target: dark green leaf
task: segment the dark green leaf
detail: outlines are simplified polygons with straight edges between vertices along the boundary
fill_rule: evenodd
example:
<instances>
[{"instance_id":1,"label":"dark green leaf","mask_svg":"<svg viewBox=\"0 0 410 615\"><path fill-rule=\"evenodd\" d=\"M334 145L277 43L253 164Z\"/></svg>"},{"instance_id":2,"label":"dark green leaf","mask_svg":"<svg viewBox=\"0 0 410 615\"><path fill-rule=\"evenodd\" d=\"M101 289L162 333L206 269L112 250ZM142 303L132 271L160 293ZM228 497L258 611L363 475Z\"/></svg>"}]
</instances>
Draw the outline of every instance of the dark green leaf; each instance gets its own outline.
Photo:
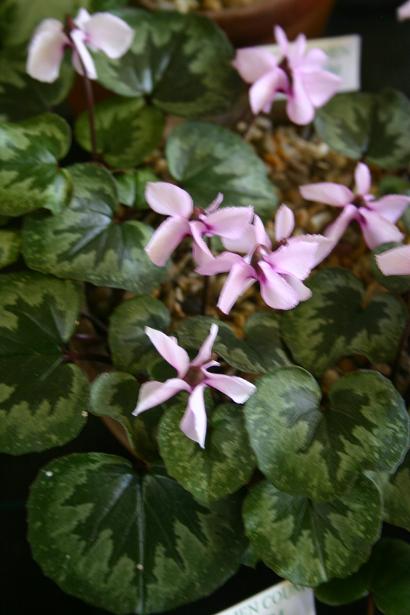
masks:
<instances>
[{"instance_id":1,"label":"dark green leaf","mask_svg":"<svg viewBox=\"0 0 410 615\"><path fill-rule=\"evenodd\" d=\"M163 269L154 266L148 258L144 250L151 234L151 229L144 224L136 221L117 223L115 216L117 205L117 194L116 187L111 175L103 168L89 164L82 164L71 167L70 172L74 187L72 200L64 211L58 215L46 217L42 215L33 216L26 220L23 235L23 253L29 267L47 273L109 287L121 288L137 292L147 292L158 284L163 276Z\"/></svg>"},{"instance_id":2,"label":"dark green leaf","mask_svg":"<svg viewBox=\"0 0 410 615\"><path fill-rule=\"evenodd\" d=\"M180 429L180 422L186 408L186 399L166 409L160 424L159 437L160 451L168 472L172 476L200 502L207 504L220 499L236 491L250 479L255 466L255 461L244 424L242 407L229 403L220 405L213 409L207 402L208 428L205 448L201 449L198 444L189 439Z\"/></svg>"},{"instance_id":3,"label":"dark green leaf","mask_svg":"<svg viewBox=\"0 0 410 615\"><path fill-rule=\"evenodd\" d=\"M97 145L97 151L110 166L117 167L125 167L139 165L154 148L158 146L162 136L164 124L164 118L161 111L152 107L148 107L141 98L126 99L119 97L114 97L99 103L95 108L95 114ZM77 120L75 131L76 138L82 147L88 151L92 151L88 119L88 115L85 111Z\"/></svg>"},{"instance_id":4,"label":"dark green leaf","mask_svg":"<svg viewBox=\"0 0 410 615\"><path fill-rule=\"evenodd\" d=\"M284 313L282 319L282 334L285 342L290 349L296 362L315 374L321 375L328 367L335 365L340 358L355 354L365 355L372 363L385 362L392 362L395 358L407 318L405 306L396 298L387 294L375 295L364 308L364 289L362 283L348 270L327 268L313 275L308 284L314 295L309 301L302 303L293 310Z\"/></svg>"},{"instance_id":5,"label":"dark green leaf","mask_svg":"<svg viewBox=\"0 0 410 615\"><path fill-rule=\"evenodd\" d=\"M150 167L134 170L129 170L119 175L115 176L117 187L119 202L129 207L134 207L137 209L149 209L145 199L145 191L147 182L158 181L158 178Z\"/></svg>"},{"instance_id":6,"label":"dark green leaf","mask_svg":"<svg viewBox=\"0 0 410 615\"><path fill-rule=\"evenodd\" d=\"M410 602L410 545L400 540L388 539L383 539L375 548L372 558L374 567L373 571L371 592L374 598L377 607L385 615L408 615Z\"/></svg>"},{"instance_id":7,"label":"dark green leaf","mask_svg":"<svg viewBox=\"0 0 410 615\"><path fill-rule=\"evenodd\" d=\"M383 490L385 514L385 518L388 523L401 527L410 531L410 453L408 453L402 464L392 476L386 480L383 486Z\"/></svg>"},{"instance_id":8,"label":"dark green leaf","mask_svg":"<svg viewBox=\"0 0 410 615\"><path fill-rule=\"evenodd\" d=\"M376 541L380 533L382 508L380 495L376 486L369 479L362 477L349 491L339 498L328 502L317 503L300 496L293 496L279 491L266 481L259 484L251 490L244 503L244 519L246 532L257 555L278 574L297 584L315 586L327 581L334 577L341 577L355 572L369 556L372 544Z\"/></svg>"},{"instance_id":9,"label":"dark green leaf","mask_svg":"<svg viewBox=\"0 0 410 615\"><path fill-rule=\"evenodd\" d=\"M5 229L0 231L0 268L6 267L13 263L18 259L20 252L21 240L19 231Z\"/></svg>"},{"instance_id":10,"label":"dark green leaf","mask_svg":"<svg viewBox=\"0 0 410 615\"><path fill-rule=\"evenodd\" d=\"M372 566L369 560L357 572L352 575L342 579L333 579L321 585L315 589L315 596L322 602L329 605L336 606L350 603L359 600L367 595L370 583L372 570Z\"/></svg>"},{"instance_id":11,"label":"dark green leaf","mask_svg":"<svg viewBox=\"0 0 410 615\"><path fill-rule=\"evenodd\" d=\"M399 464L408 447L409 419L404 402L390 381L377 372L365 371L354 372L336 381L330 389L327 402L321 399L322 395L319 385L309 373L298 367L283 367L257 381L257 392L250 398L245 407L245 417L251 444L256 454L259 467L278 489L292 493L303 495L319 500L325 500L343 493L359 474L367 470L391 471Z\"/></svg>"},{"instance_id":12,"label":"dark green leaf","mask_svg":"<svg viewBox=\"0 0 410 615\"><path fill-rule=\"evenodd\" d=\"M88 386L86 378L77 366L64 363L63 347L72 335L80 309L81 295L79 288L71 282L61 281L31 273L0 275L0 415L0 447L3 452L18 454L42 450L65 443L75 437L84 425L87 407Z\"/></svg>"},{"instance_id":13,"label":"dark green leaf","mask_svg":"<svg viewBox=\"0 0 410 615\"><path fill-rule=\"evenodd\" d=\"M70 145L70 130L68 125L61 117L51 114L46 114L18 123L0 123L0 213L5 215L16 216L44 207L56 212L63 208L69 196L70 182L65 172L58 167L58 160L65 156Z\"/></svg>"},{"instance_id":14,"label":"dark green leaf","mask_svg":"<svg viewBox=\"0 0 410 615\"><path fill-rule=\"evenodd\" d=\"M161 612L210 594L237 569L245 545L236 500L225 501L207 509L200 505L172 479L159 474L140 476L135 473L130 462L119 457L103 454L91 453L73 455L56 460L41 471L32 488L29 501L29 538L35 559L46 573L64 590L98 607L120 614Z\"/></svg>"},{"instance_id":15,"label":"dark green leaf","mask_svg":"<svg viewBox=\"0 0 410 615\"><path fill-rule=\"evenodd\" d=\"M401 293L407 292L410 288L410 275L406 276L395 275L391 276L385 276L379 268L375 256L400 245L402 245L397 243L387 243L374 249L371 259L371 268L373 274L379 283L392 292Z\"/></svg>"},{"instance_id":16,"label":"dark green leaf","mask_svg":"<svg viewBox=\"0 0 410 615\"><path fill-rule=\"evenodd\" d=\"M166 154L171 173L193 197L196 203L202 207L210 204L219 191L224 194L224 205L252 205L259 214L266 217L271 216L276 209L278 198L277 191L267 176L267 169L252 147L238 135L227 129L214 124L202 122L186 122L174 129L167 141Z\"/></svg>"},{"instance_id":17,"label":"dark green leaf","mask_svg":"<svg viewBox=\"0 0 410 615\"><path fill-rule=\"evenodd\" d=\"M113 358L114 365L119 369L134 373L144 371L151 356L159 356L145 332L145 327L147 326L164 331L170 326L170 315L164 304L160 301L148 296L142 296L124 302L118 306L111 316L109 332L109 343Z\"/></svg>"},{"instance_id":18,"label":"dark green leaf","mask_svg":"<svg viewBox=\"0 0 410 615\"><path fill-rule=\"evenodd\" d=\"M225 112L233 106L242 90L242 85L237 73L231 65L234 53L231 45L223 33L209 19L196 15L183 15L167 11L163 12L147 13L143 11L129 9L120 13L135 30L135 38L131 50L119 60L111 60L101 54L96 57L97 70L100 80L105 87L123 96L147 96L153 104L167 113L189 117L195 117Z\"/></svg>"}]
</instances>

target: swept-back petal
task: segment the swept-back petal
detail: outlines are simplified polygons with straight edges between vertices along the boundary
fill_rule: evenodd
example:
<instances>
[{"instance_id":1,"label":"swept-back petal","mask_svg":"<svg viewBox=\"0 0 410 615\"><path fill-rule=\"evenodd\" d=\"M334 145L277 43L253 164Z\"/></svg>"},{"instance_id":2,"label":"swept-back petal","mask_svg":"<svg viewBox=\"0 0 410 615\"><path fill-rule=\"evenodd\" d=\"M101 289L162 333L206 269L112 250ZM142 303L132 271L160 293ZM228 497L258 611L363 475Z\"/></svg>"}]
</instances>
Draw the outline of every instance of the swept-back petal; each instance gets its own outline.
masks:
<instances>
[{"instance_id":1,"label":"swept-back petal","mask_svg":"<svg viewBox=\"0 0 410 615\"><path fill-rule=\"evenodd\" d=\"M403 239L403 235L396 226L377 213L364 208L360 208L360 215L358 219L365 241L369 248L372 249L384 243L393 242L399 242Z\"/></svg>"},{"instance_id":2,"label":"swept-back petal","mask_svg":"<svg viewBox=\"0 0 410 615\"><path fill-rule=\"evenodd\" d=\"M190 234L190 227L188 222L185 218L179 217L169 217L157 228L147 245L145 250L152 262L158 266L164 266L167 261L170 257L172 253L186 235Z\"/></svg>"},{"instance_id":3,"label":"swept-back petal","mask_svg":"<svg viewBox=\"0 0 410 615\"><path fill-rule=\"evenodd\" d=\"M308 68L315 69L322 68L328 62L328 57L324 51L318 48L312 48L307 51L305 55L303 68Z\"/></svg>"},{"instance_id":4,"label":"swept-back petal","mask_svg":"<svg viewBox=\"0 0 410 615\"><path fill-rule=\"evenodd\" d=\"M134 36L134 30L123 20L116 16L106 12L94 13L85 24L84 29L88 35L90 44L97 49L102 51L110 58L115 59L120 57L126 53L131 46Z\"/></svg>"},{"instance_id":5,"label":"swept-back petal","mask_svg":"<svg viewBox=\"0 0 410 615\"><path fill-rule=\"evenodd\" d=\"M256 244L263 246L271 250L272 245L271 241L267 233L263 223L260 217L256 215L254 218L255 238Z\"/></svg>"},{"instance_id":6,"label":"swept-back petal","mask_svg":"<svg viewBox=\"0 0 410 615\"><path fill-rule=\"evenodd\" d=\"M281 241L288 238L292 233L294 229L295 224L295 220L294 215L292 211L289 207L284 204L282 204L279 208L276 214L275 219L275 237L277 241Z\"/></svg>"},{"instance_id":7,"label":"swept-back petal","mask_svg":"<svg viewBox=\"0 0 410 615\"><path fill-rule=\"evenodd\" d=\"M341 81L340 77L328 71L320 70L313 70L309 69L300 69L301 71L304 88L313 106L317 108L326 104L336 93L340 89Z\"/></svg>"},{"instance_id":8,"label":"swept-back petal","mask_svg":"<svg viewBox=\"0 0 410 615\"><path fill-rule=\"evenodd\" d=\"M279 68L275 68L258 79L251 87L249 91L249 99L251 108L254 114L257 114L263 110L268 111L274 99L277 90L283 78L282 72Z\"/></svg>"},{"instance_id":9,"label":"swept-back petal","mask_svg":"<svg viewBox=\"0 0 410 615\"><path fill-rule=\"evenodd\" d=\"M367 206L369 209L375 211L384 218L392 223L396 223L410 204L410 197L403 195L387 195L377 200L371 201Z\"/></svg>"},{"instance_id":10,"label":"swept-back petal","mask_svg":"<svg viewBox=\"0 0 410 615\"><path fill-rule=\"evenodd\" d=\"M216 338L218 333L219 327L214 323L210 327L210 332L207 337L202 344L197 355L191 363L192 366L201 366L210 361L212 356L212 349Z\"/></svg>"},{"instance_id":11,"label":"swept-back petal","mask_svg":"<svg viewBox=\"0 0 410 615\"><path fill-rule=\"evenodd\" d=\"M299 279L294 276L290 275L285 275L285 279L287 282L293 289L296 293L300 302L308 300L312 295L312 291Z\"/></svg>"},{"instance_id":12,"label":"swept-back petal","mask_svg":"<svg viewBox=\"0 0 410 615\"><path fill-rule=\"evenodd\" d=\"M160 214L170 216L180 216L188 219L192 215L193 209L193 202L191 196L184 190L173 184L166 182L148 182L145 192L146 201L153 210Z\"/></svg>"},{"instance_id":13,"label":"swept-back petal","mask_svg":"<svg viewBox=\"0 0 410 615\"><path fill-rule=\"evenodd\" d=\"M187 407L183 417L180 423L180 427L182 431L187 437L196 442L203 448L205 447L205 443L207 427L207 418L204 400L204 393L205 385L201 384L195 387L189 398Z\"/></svg>"},{"instance_id":14,"label":"swept-back petal","mask_svg":"<svg viewBox=\"0 0 410 615\"><path fill-rule=\"evenodd\" d=\"M97 79L97 74L93 58L86 46L84 40L85 34L80 30L74 29L70 34L74 47L72 58L72 62L77 74L84 75L84 71L89 79Z\"/></svg>"},{"instance_id":15,"label":"swept-back petal","mask_svg":"<svg viewBox=\"0 0 410 615\"><path fill-rule=\"evenodd\" d=\"M355 189L356 193L364 196L369 194L371 187L371 176L370 171L367 165L361 162L359 162L356 167L355 172Z\"/></svg>"},{"instance_id":16,"label":"swept-back petal","mask_svg":"<svg viewBox=\"0 0 410 615\"><path fill-rule=\"evenodd\" d=\"M316 255L318 248L318 244L312 241L304 241L301 236L295 243L290 239L288 243L274 251L268 258L269 262L273 267L276 272L294 275L301 280L305 279L310 273L316 262Z\"/></svg>"},{"instance_id":17,"label":"swept-back petal","mask_svg":"<svg viewBox=\"0 0 410 615\"><path fill-rule=\"evenodd\" d=\"M330 182L318 182L320 183L308 184L300 186L299 190L302 196L305 200L319 202L338 207L343 207L351 203L354 198L353 192L343 185Z\"/></svg>"},{"instance_id":18,"label":"swept-back petal","mask_svg":"<svg viewBox=\"0 0 410 615\"><path fill-rule=\"evenodd\" d=\"M235 403L242 404L246 402L255 391L256 389L255 385L240 377L226 375L224 374L215 374L207 372L205 384L221 392L231 398Z\"/></svg>"},{"instance_id":19,"label":"swept-back petal","mask_svg":"<svg viewBox=\"0 0 410 615\"><path fill-rule=\"evenodd\" d=\"M328 239L332 241L335 245L340 239L344 233L351 222L358 217L358 209L353 205L347 205L333 223L326 228L324 232L324 236Z\"/></svg>"},{"instance_id":20,"label":"swept-back petal","mask_svg":"<svg viewBox=\"0 0 410 615\"><path fill-rule=\"evenodd\" d=\"M230 239L235 239L240 238L246 225L249 225L253 217L253 207L234 207L225 207L206 216L206 223L213 233L222 237Z\"/></svg>"},{"instance_id":21,"label":"swept-back petal","mask_svg":"<svg viewBox=\"0 0 410 615\"><path fill-rule=\"evenodd\" d=\"M158 352L177 372L180 378L184 377L188 370L189 369L190 361L188 354L177 342L176 338L169 336L158 330L146 326L145 331L150 340Z\"/></svg>"},{"instance_id":22,"label":"swept-back petal","mask_svg":"<svg viewBox=\"0 0 410 615\"><path fill-rule=\"evenodd\" d=\"M241 236L234 239L223 237L221 239L223 245L227 250L244 254L248 254L254 251L256 244L255 232L255 228L252 224L247 224L242 230Z\"/></svg>"},{"instance_id":23,"label":"swept-back petal","mask_svg":"<svg viewBox=\"0 0 410 615\"><path fill-rule=\"evenodd\" d=\"M207 261L203 260L199 265L196 270L198 274L205 275L215 275L220 273L224 273L231 270L235 263L242 263L244 258L239 255L229 252L224 252L213 258Z\"/></svg>"},{"instance_id":24,"label":"swept-back petal","mask_svg":"<svg viewBox=\"0 0 410 615\"><path fill-rule=\"evenodd\" d=\"M301 75L296 72L293 76L292 92L288 94L287 107L287 113L292 122L298 125L306 125L313 121L315 110L313 105L305 89Z\"/></svg>"},{"instance_id":25,"label":"swept-back petal","mask_svg":"<svg viewBox=\"0 0 410 615\"><path fill-rule=\"evenodd\" d=\"M63 31L63 26L61 22L55 19L45 19L38 27L35 31L29 46L26 70L30 77L40 81L50 83L54 81L58 78L60 67L64 52L64 46L69 44L69 40Z\"/></svg>"},{"instance_id":26,"label":"swept-back petal","mask_svg":"<svg viewBox=\"0 0 410 615\"><path fill-rule=\"evenodd\" d=\"M274 55L265 49L257 48L247 48L243 49L239 49L234 60L233 65L239 73L243 80L249 83L253 83L259 79L268 72L273 71L277 65L277 61Z\"/></svg>"},{"instance_id":27,"label":"swept-back petal","mask_svg":"<svg viewBox=\"0 0 410 615\"><path fill-rule=\"evenodd\" d=\"M376 256L376 260L379 267L383 274L388 276L393 275L410 275L410 246L407 245L394 248Z\"/></svg>"},{"instance_id":28,"label":"swept-back petal","mask_svg":"<svg viewBox=\"0 0 410 615\"><path fill-rule=\"evenodd\" d=\"M278 26L277 24L274 28L274 34L276 42L276 43L279 47L283 55L286 55L288 51L289 47L289 42L286 34L282 27Z\"/></svg>"},{"instance_id":29,"label":"swept-back petal","mask_svg":"<svg viewBox=\"0 0 410 615\"><path fill-rule=\"evenodd\" d=\"M410 19L410 0L408 0L408 1L398 7L397 12L397 16L400 21L404 21L405 20Z\"/></svg>"},{"instance_id":30,"label":"swept-back petal","mask_svg":"<svg viewBox=\"0 0 410 615\"><path fill-rule=\"evenodd\" d=\"M261 295L266 304L272 308L286 310L291 309L299 303L299 298L297 293L287 282L284 277L274 271L268 263L260 262L259 266L264 274L259 276L258 277L260 285Z\"/></svg>"},{"instance_id":31,"label":"swept-back petal","mask_svg":"<svg viewBox=\"0 0 410 615\"><path fill-rule=\"evenodd\" d=\"M255 281L256 277L254 269L241 258L241 261L235 263L232 267L220 294L217 306L223 313L228 314L236 301Z\"/></svg>"},{"instance_id":32,"label":"swept-back petal","mask_svg":"<svg viewBox=\"0 0 410 615\"><path fill-rule=\"evenodd\" d=\"M174 379L170 379L165 382L151 381L143 384L140 388L138 402L133 414L133 415L137 415L166 401L181 391L190 391L189 385L181 379L175 378Z\"/></svg>"}]
</instances>

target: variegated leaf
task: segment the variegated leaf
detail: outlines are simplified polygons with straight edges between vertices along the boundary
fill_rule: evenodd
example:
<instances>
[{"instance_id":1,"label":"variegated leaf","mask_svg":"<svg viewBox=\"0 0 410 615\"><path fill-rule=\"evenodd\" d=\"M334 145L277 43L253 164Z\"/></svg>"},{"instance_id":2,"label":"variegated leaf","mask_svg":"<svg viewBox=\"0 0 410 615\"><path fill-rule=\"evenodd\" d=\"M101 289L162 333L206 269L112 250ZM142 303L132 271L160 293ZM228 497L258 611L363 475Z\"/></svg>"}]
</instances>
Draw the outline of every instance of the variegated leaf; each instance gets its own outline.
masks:
<instances>
[{"instance_id":1,"label":"variegated leaf","mask_svg":"<svg viewBox=\"0 0 410 615\"><path fill-rule=\"evenodd\" d=\"M99 103L95 108L95 115L97 151L109 165L116 167L131 167L139 164L158 146L162 136L164 124L164 117L161 111L152 107L146 106L142 98L125 99L120 97L114 97ZM87 111L78 118L75 129L75 136L82 147L88 151L92 151Z\"/></svg>"},{"instance_id":2,"label":"variegated leaf","mask_svg":"<svg viewBox=\"0 0 410 615\"><path fill-rule=\"evenodd\" d=\"M9 216L19 216L43 207L57 212L63 208L69 196L70 186L70 180L65 171L58 167L58 160L65 156L70 146L70 130L68 125L61 117L51 114L46 114L18 123L0 123L0 213Z\"/></svg>"},{"instance_id":3,"label":"variegated leaf","mask_svg":"<svg viewBox=\"0 0 410 615\"><path fill-rule=\"evenodd\" d=\"M403 400L390 381L377 372L365 371L353 372L335 382L329 390L328 399L323 399L319 385L309 373L298 367L284 367L258 380L256 393L250 398L245 407L245 417L251 444L255 452L259 467L277 488L294 494L305 495L316 500L325 500L341 494L366 470L391 471L397 467L407 450L409 433L409 417Z\"/></svg>"},{"instance_id":4,"label":"variegated leaf","mask_svg":"<svg viewBox=\"0 0 410 615\"><path fill-rule=\"evenodd\" d=\"M158 180L158 178L150 167L128 170L114 177L117 185L118 199L121 204L138 209L148 209L149 207L145 199L145 194L146 184L149 182Z\"/></svg>"},{"instance_id":5,"label":"variegated leaf","mask_svg":"<svg viewBox=\"0 0 410 615\"><path fill-rule=\"evenodd\" d=\"M135 29L133 45L128 53L118 60L112 60L100 53L96 58L96 62L99 79L104 86L122 96L148 96L153 104L167 113L189 117L195 117L220 113L229 111L238 98L243 87L237 73L232 66L234 51L224 34L209 19L196 15L182 15L171 11L148 13L142 10L128 9L117 13Z\"/></svg>"},{"instance_id":6,"label":"variegated leaf","mask_svg":"<svg viewBox=\"0 0 410 615\"><path fill-rule=\"evenodd\" d=\"M78 367L64 362L64 347L73 333L80 308L81 290L71 282L58 280L31 273L0 275L0 447L2 451L15 454L39 451L63 444L76 436L84 425L87 407L88 386L86 378Z\"/></svg>"},{"instance_id":7,"label":"variegated leaf","mask_svg":"<svg viewBox=\"0 0 410 615\"><path fill-rule=\"evenodd\" d=\"M0 269L8 266L15 262L19 258L21 243L20 232L15 230L7 229L0 229Z\"/></svg>"},{"instance_id":8,"label":"variegated leaf","mask_svg":"<svg viewBox=\"0 0 410 615\"><path fill-rule=\"evenodd\" d=\"M407 136L410 131L410 102L404 94L395 90L389 89L376 94L356 93L341 94L332 99L316 116L315 125L320 137L331 147L341 153L357 160L365 158L371 163L387 169L394 169L407 166L410 162L410 145Z\"/></svg>"},{"instance_id":9,"label":"variegated leaf","mask_svg":"<svg viewBox=\"0 0 410 615\"><path fill-rule=\"evenodd\" d=\"M276 189L267 176L267 168L250 145L238 135L227 129L214 124L190 121L176 127L167 140L166 155L171 173L193 197L196 203L201 206L208 206L220 191L224 196L224 205L252 205L257 213L270 218L277 207L278 197Z\"/></svg>"},{"instance_id":10,"label":"variegated leaf","mask_svg":"<svg viewBox=\"0 0 410 615\"><path fill-rule=\"evenodd\" d=\"M115 368L133 373L145 372L151 357L158 357L158 354L145 332L145 327L147 326L164 331L170 326L170 314L164 303L149 296L141 296L122 303L116 308L111 317L109 331L109 343Z\"/></svg>"},{"instance_id":11,"label":"variegated leaf","mask_svg":"<svg viewBox=\"0 0 410 615\"><path fill-rule=\"evenodd\" d=\"M308 283L313 295L309 301L302 303L293 310L284 313L282 319L282 335L296 362L315 374L320 375L329 367L335 365L340 358L355 354L364 355L373 363L384 362L392 362L395 358L408 315L403 303L396 298L387 294L375 295L365 307L364 302L364 289L362 284L349 270L326 268L313 275Z\"/></svg>"},{"instance_id":12,"label":"variegated leaf","mask_svg":"<svg viewBox=\"0 0 410 615\"><path fill-rule=\"evenodd\" d=\"M201 506L175 481L162 474L137 475L128 460L106 454L91 453L73 455L55 460L41 471L32 488L29 501L29 538L34 556L46 575L51 577L63 590L99 607L120 614L144 614L166 611L209 594L225 581L238 567L244 546L240 517L236 500L225 500L209 509Z\"/></svg>"},{"instance_id":13,"label":"variegated leaf","mask_svg":"<svg viewBox=\"0 0 410 615\"><path fill-rule=\"evenodd\" d=\"M117 200L116 187L111 175L103 168L89 164L79 164L70 168L73 185L73 197L66 209L58 215L51 216L37 215L26 220L23 233L23 254L30 268L46 273L51 273L57 276L90 282L97 285L120 288L138 292L147 292L158 284L163 276L163 270L153 265L143 250L151 235L151 229L144 224L136 221L121 222L116 220Z\"/></svg>"},{"instance_id":14,"label":"variegated leaf","mask_svg":"<svg viewBox=\"0 0 410 615\"><path fill-rule=\"evenodd\" d=\"M363 476L350 490L340 497L323 503L318 503L301 496L295 496L279 491L267 481L260 483L253 488L245 500L243 513L246 533L251 542L253 549L262 560L277 573L296 584L315 586L327 581L334 577L346 576L356 571L363 562L369 557L372 546L379 536L381 527L382 505L380 493L374 483Z\"/></svg>"},{"instance_id":15,"label":"variegated leaf","mask_svg":"<svg viewBox=\"0 0 410 615\"><path fill-rule=\"evenodd\" d=\"M158 435L161 455L164 460L168 473L172 476L200 502L206 504L220 499L236 491L249 481L255 466L255 459L249 444L249 439L244 424L243 411L240 406L230 403L211 408L212 404L207 403L208 424L205 448L201 449L198 444L189 439L180 429L180 422L186 408L186 397L181 402L173 405L164 412Z\"/></svg>"},{"instance_id":16,"label":"variegated leaf","mask_svg":"<svg viewBox=\"0 0 410 615\"><path fill-rule=\"evenodd\" d=\"M410 532L410 451L403 462L394 474L383 483L383 488L385 519L388 523L405 529Z\"/></svg>"}]
</instances>

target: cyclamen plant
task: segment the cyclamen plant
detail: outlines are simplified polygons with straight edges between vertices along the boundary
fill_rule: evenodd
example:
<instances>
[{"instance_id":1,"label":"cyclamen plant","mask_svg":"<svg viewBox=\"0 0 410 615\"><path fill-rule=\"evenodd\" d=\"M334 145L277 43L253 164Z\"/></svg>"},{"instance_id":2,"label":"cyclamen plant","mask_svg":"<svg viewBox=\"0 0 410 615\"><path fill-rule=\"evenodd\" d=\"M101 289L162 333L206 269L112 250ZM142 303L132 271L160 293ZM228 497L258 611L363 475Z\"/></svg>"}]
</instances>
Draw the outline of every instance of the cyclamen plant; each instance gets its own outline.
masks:
<instances>
[{"instance_id":1,"label":"cyclamen plant","mask_svg":"<svg viewBox=\"0 0 410 615\"><path fill-rule=\"evenodd\" d=\"M26 14L17 0L7 0L7 17L1 25L0 73L0 449L9 455L28 455L29 464L40 463L32 454L51 449L52 461L40 469L28 496L28 537L35 562L64 591L109 612L142 614L165 612L211 594L243 565L266 566L272 570L272 583L281 578L314 589L318 604L342 605L364 598L363 611L400 615L408 611L410 545L404 532L410 531L409 340L410 247L408 242L410 140L410 101L398 92L336 94L341 85L320 49L308 49L304 35L291 42L280 27L275 28L280 58L261 48L234 51L224 34L204 16L146 12L114 2L60 0L45 16L41 2ZM122 456L105 453L99 439L101 419L125 450ZM284 95L291 125L278 126L274 101ZM254 141L244 118L252 116L265 139ZM309 137L297 127L313 122ZM390 539L393 525L404 539ZM75 440L86 424L83 440Z\"/></svg>"}]
</instances>

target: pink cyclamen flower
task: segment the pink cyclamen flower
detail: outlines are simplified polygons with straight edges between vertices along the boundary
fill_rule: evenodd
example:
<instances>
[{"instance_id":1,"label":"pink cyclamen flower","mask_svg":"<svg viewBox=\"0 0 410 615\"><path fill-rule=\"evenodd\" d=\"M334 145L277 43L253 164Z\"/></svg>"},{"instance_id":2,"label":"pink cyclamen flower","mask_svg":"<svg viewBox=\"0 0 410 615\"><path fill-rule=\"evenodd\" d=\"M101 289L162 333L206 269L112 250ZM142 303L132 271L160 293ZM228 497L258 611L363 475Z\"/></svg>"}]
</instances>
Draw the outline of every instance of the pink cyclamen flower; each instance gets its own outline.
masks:
<instances>
[{"instance_id":1,"label":"pink cyclamen flower","mask_svg":"<svg viewBox=\"0 0 410 615\"><path fill-rule=\"evenodd\" d=\"M410 245L406 245L393 248L380 254L376 255L376 260L379 268L385 276L400 275L410 275Z\"/></svg>"},{"instance_id":2,"label":"pink cyclamen flower","mask_svg":"<svg viewBox=\"0 0 410 615\"><path fill-rule=\"evenodd\" d=\"M205 210L195 207L191 196L184 190L172 184L165 182L148 182L144 197L153 210L160 214L168 216L166 220L157 228L145 249L152 262L158 266L163 266L176 248L186 236L192 236L194 241L193 248L194 258L198 264L204 259L212 258L212 254L203 238L217 235L224 239L234 239L239 238L251 221L253 214L253 207L227 207L219 209L224 196L219 193L211 205Z\"/></svg>"},{"instance_id":3,"label":"pink cyclamen flower","mask_svg":"<svg viewBox=\"0 0 410 615\"><path fill-rule=\"evenodd\" d=\"M342 236L348 226L353 220L357 221L362 231L366 243L371 250L384 243L401 241L403 235L395 224L410 202L410 197L399 195L388 195L376 200L370 192L371 186L371 176L368 167L363 163L358 163L355 172L355 192L342 185L326 182L301 186L300 191L303 197L307 200L323 202L329 205L343 209L338 218L325 230L324 235L331 240L328 254Z\"/></svg>"},{"instance_id":4,"label":"pink cyclamen flower","mask_svg":"<svg viewBox=\"0 0 410 615\"><path fill-rule=\"evenodd\" d=\"M256 48L239 49L233 64L243 79L252 85L249 94L252 111L256 114L261 111L268 112L277 94L281 93L287 96L287 113L290 119L296 124L303 125L310 123L314 118L316 108L323 106L339 89L341 81L339 77L323 68L328 60L327 56L322 50L315 48L310 50L306 50L306 37L300 34L294 43L290 44L283 29L276 25L274 32L276 40L279 46L282 56L278 61L268 49Z\"/></svg>"},{"instance_id":5,"label":"pink cyclamen flower","mask_svg":"<svg viewBox=\"0 0 410 615\"><path fill-rule=\"evenodd\" d=\"M311 298L311 290L301 282L308 277L312 269L317 263L317 253L322 243L327 243L326 239L319 235L303 235L290 238L294 228L294 214L287 206L282 205L277 212L275 223L275 237L277 244L273 246L259 217L255 215L253 250L244 258L236 254L226 252L200 266L197 271L205 276L230 271L217 304L222 313L228 314L240 295L244 293L254 282L259 282L261 295L266 304L275 309L288 310L294 308L298 303Z\"/></svg>"},{"instance_id":6,"label":"pink cyclamen flower","mask_svg":"<svg viewBox=\"0 0 410 615\"><path fill-rule=\"evenodd\" d=\"M165 382L151 381L142 385L139 394L138 402L133 414L137 415L151 408L161 404L180 392L185 391L189 393L186 410L180 424L181 429L186 436L196 442L204 449L207 426L207 419L204 398L204 392L207 387L214 388L231 398L235 403L242 404L246 402L256 389L254 385L240 377L208 372L210 368L220 366L212 357L212 350L218 331L217 324L212 324L209 335L203 343L196 357L191 361L186 351L178 344L176 339L152 328L146 327L146 333L159 353L177 372L177 377L169 379Z\"/></svg>"},{"instance_id":7,"label":"pink cyclamen flower","mask_svg":"<svg viewBox=\"0 0 410 615\"><path fill-rule=\"evenodd\" d=\"M406 2L397 9L397 16L400 21L404 21L405 20L410 19L410 0Z\"/></svg>"},{"instance_id":8,"label":"pink cyclamen flower","mask_svg":"<svg viewBox=\"0 0 410 615\"><path fill-rule=\"evenodd\" d=\"M101 51L110 58L115 59L120 57L126 53L132 44L134 33L133 29L124 21L118 17L106 12L102 12L91 15L84 9L80 9L75 20L68 20L67 29L58 19L47 19L41 22L35 31L29 46L26 70L31 77L39 81L51 83L58 78L60 67L64 54L64 50L68 47L72 49L72 62L75 69L82 76L85 68L86 76L91 79L97 79L96 68L92 57L88 49Z\"/></svg>"}]
</instances>

